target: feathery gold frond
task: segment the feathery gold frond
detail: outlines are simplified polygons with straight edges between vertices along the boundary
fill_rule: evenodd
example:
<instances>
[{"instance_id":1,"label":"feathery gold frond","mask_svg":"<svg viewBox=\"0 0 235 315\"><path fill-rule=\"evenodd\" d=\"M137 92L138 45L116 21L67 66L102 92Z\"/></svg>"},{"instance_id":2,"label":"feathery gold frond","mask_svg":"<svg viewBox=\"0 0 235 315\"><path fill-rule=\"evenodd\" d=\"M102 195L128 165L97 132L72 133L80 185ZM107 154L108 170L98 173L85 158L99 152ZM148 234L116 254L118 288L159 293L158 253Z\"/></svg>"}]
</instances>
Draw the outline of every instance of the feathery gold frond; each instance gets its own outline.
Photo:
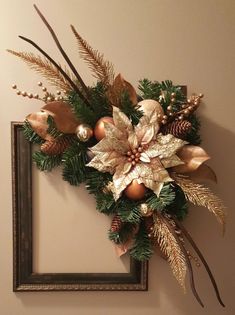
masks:
<instances>
[{"instance_id":1,"label":"feathery gold frond","mask_svg":"<svg viewBox=\"0 0 235 315\"><path fill-rule=\"evenodd\" d=\"M71 90L71 87L69 83L52 63L46 59L32 53L22 52L18 52L11 50L6 50L10 53L20 58L32 69L39 73L47 79L49 83L58 88L64 90ZM65 70L66 72L69 76L74 81L73 77L69 75L68 70Z\"/></svg>"},{"instance_id":2,"label":"feathery gold frond","mask_svg":"<svg viewBox=\"0 0 235 315\"><path fill-rule=\"evenodd\" d=\"M225 230L226 213L226 209L221 199L216 196L209 188L197 183L195 183L189 179L184 176L174 174L173 177L176 182L178 186L180 186L184 193L186 198L192 203L196 205L203 206L205 207L216 216L217 220L222 224L223 228L223 234Z\"/></svg>"},{"instance_id":3,"label":"feathery gold frond","mask_svg":"<svg viewBox=\"0 0 235 315\"><path fill-rule=\"evenodd\" d=\"M185 280L187 268L185 257L178 242L176 238L166 223L164 218L159 214L154 214L154 227L153 234L154 232L154 237L157 241L161 250L166 257L171 267L173 273L175 277L179 283L185 291Z\"/></svg>"},{"instance_id":4,"label":"feathery gold frond","mask_svg":"<svg viewBox=\"0 0 235 315\"><path fill-rule=\"evenodd\" d=\"M96 78L103 83L106 87L110 86L113 82L114 78L114 71L112 63L108 61L104 60L104 58L103 54L99 53L98 50L94 50L78 33L75 28L71 24L71 28L78 42L80 55L88 64L89 67L93 73L94 77Z\"/></svg>"}]
</instances>

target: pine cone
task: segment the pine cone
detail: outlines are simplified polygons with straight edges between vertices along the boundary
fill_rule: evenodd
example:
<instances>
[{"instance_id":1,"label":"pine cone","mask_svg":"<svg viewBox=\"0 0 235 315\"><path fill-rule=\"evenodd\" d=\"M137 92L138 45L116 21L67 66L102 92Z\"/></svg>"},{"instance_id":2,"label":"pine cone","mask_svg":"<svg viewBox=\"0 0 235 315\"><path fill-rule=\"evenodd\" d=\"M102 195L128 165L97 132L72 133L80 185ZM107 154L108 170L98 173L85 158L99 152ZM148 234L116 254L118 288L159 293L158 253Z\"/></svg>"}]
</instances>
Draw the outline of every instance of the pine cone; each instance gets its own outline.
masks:
<instances>
[{"instance_id":1,"label":"pine cone","mask_svg":"<svg viewBox=\"0 0 235 315\"><path fill-rule=\"evenodd\" d=\"M46 154L49 155L57 155L61 154L68 148L72 141L72 138L70 137L59 137L59 138L51 140L48 140L41 145L41 151Z\"/></svg>"},{"instance_id":2,"label":"pine cone","mask_svg":"<svg viewBox=\"0 0 235 315\"><path fill-rule=\"evenodd\" d=\"M119 232L123 224L123 223L120 218L119 215L115 215L112 221L111 226L111 232Z\"/></svg>"},{"instance_id":3,"label":"pine cone","mask_svg":"<svg viewBox=\"0 0 235 315\"><path fill-rule=\"evenodd\" d=\"M162 132L165 136L167 134L171 134L174 136L178 138L184 138L190 130L192 128L192 124L188 121L186 120L182 120L184 121L175 121L167 125L166 125L162 128Z\"/></svg>"}]
</instances>

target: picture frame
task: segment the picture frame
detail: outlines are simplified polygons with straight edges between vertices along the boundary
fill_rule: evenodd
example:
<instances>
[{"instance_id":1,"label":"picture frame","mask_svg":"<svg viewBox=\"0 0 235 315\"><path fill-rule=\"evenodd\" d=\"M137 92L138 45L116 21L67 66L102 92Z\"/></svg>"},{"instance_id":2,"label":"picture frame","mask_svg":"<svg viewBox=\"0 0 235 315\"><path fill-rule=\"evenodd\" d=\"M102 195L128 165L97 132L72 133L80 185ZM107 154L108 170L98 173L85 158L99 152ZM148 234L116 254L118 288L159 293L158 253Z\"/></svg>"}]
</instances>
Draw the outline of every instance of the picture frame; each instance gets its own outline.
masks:
<instances>
[{"instance_id":1,"label":"picture frame","mask_svg":"<svg viewBox=\"0 0 235 315\"><path fill-rule=\"evenodd\" d=\"M23 122L12 122L11 126L12 138L12 177L13 199L13 292L36 291L146 291L148 288L148 262L140 262L130 258L130 272L124 273L43 273L36 273L33 269L33 232L32 179L32 161L31 156L32 146L25 138L23 131Z\"/></svg>"}]
</instances>

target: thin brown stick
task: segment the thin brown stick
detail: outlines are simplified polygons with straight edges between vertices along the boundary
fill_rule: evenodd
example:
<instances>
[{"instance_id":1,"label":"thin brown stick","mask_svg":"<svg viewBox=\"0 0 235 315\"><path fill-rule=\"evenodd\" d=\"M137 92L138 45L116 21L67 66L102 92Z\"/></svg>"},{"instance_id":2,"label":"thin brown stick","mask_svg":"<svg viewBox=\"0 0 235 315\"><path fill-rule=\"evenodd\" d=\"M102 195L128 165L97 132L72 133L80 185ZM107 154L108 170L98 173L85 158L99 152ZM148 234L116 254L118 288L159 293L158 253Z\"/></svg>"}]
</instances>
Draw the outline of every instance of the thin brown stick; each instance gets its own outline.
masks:
<instances>
[{"instance_id":1,"label":"thin brown stick","mask_svg":"<svg viewBox=\"0 0 235 315\"><path fill-rule=\"evenodd\" d=\"M68 64L70 68L74 74L77 79L80 83L86 95L89 96L89 92L87 87L79 74L74 66L66 53L62 47L54 31L51 26L43 15L35 4L34 3L34 7L40 17L50 32L59 50Z\"/></svg>"},{"instance_id":2,"label":"thin brown stick","mask_svg":"<svg viewBox=\"0 0 235 315\"><path fill-rule=\"evenodd\" d=\"M188 268L190 279L190 283L191 289L193 293L199 304L203 307L204 307L204 305L201 300L197 292L195 285L193 271L191 263L187 254L187 252L185 248L181 242L179 240L178 243L179 247L180 245L181 250L184 254L185 258ZM178 237L175 232L174 230L168 221L165 217L161 215L162 218L169 229L176 239L178 239Z\"/></svg>"},{"instance_id":3,"label":"thin brown stick","mask_svg":"<svg viewBox=\"0 0 235 315\"><path fill-rule=\"evenodd\" d=\"M203 255L197 246L190 234L183 225L183 224L176 219L174 219L177 225L181 230L190 243L201 260L209 276L213 286L218 300L220 304L224 307L225 307L225 305L222 300L219 292L217 284L213 275L208 264Z\"/></svg>"},{"instance_id":4,"label":"thin brown stick","mask_svg":"<svg viewBox=\"0 0 235 315\"><path fill-rule=\"evenodd\" d=\"M52 58L41 48L34 42L31 40L23 36L20 36L18 37L25 41L29 43L44 55L58 70L70 84L74 89L81 99L89 106L90 106L89 102L86 99L77 86L70 78L67 74Z\"/></svg>"}]
</instances>

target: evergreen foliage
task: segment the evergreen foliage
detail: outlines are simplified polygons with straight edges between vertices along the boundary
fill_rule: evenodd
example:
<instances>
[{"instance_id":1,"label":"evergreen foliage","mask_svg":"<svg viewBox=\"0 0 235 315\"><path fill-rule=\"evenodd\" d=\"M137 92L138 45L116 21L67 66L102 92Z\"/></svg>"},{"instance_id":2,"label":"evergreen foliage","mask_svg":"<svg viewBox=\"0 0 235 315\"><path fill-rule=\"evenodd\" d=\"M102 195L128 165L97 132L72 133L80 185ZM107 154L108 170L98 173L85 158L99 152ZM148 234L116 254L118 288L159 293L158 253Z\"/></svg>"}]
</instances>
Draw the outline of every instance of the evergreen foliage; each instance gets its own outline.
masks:
<instances>
[{"instance_id":1,"label":"evergreen foliage","mask_svg":"<svg viewBox=\"0 0 235 315\"><path fill-rule=\"evenodd\" d=\"M71 106L74 113L78 119L78 120L91 126L92 127L94 127L97 120L95 112L82 100L76 92L76 91L73 90L69 93L67 101Z\"/></svg>"},{"instance_id":2,"label":"evergreen foliage","mask_svg":"<svg viewBox=\"0 0 235 315\"><path fill-rule=\"evenodd\" d=\"M140 210L138 203L125 197L126 196L122 196L116 203L116 210L119 216L123 222L135 223L139 223L141 219L141 215Z\"/></svg>"},{"instance_id":3,"label":"evergreen foliage","mask_svg":"<svg viewBox=\"0 0 235 315\"><path fill-rule=\"evenodd\" d=\"M141 97L144 99L153 99L157 101L158 101L159 97L161 94L161 86L159 82L157 81L155 81L153 82L146 78L143 78L145 79L139 81L139 85L138 88L141 92Z\"/></svg>"},{"instance_id":4,"label":"evergreen foliage","mask_svg":"<svg viewBox=\"0 0 235 315\"><path fill-rule=\"evenodd\" d=\"M167 208L167 212L177 217L178 220L183 220L186 216L188 213L188 203L185 197L184 193L180 187L174 184L174 188L175 196L174 203L171 203Z\"/></svg>"},{"instance_id":5,"label":"evergreen foliage","mask_svg":"<svg viewBox=\"0 0 235 315\"><path fill-rule=\"evenodd\" d=\"M126 223L121 227L120 231L116 232L109 231L109 233L108 235L110 240L111 240L117 244L121 244L124 243L133 235L134 229L136 226L130 223Z\"/></svg>"},{"instance_id":6,"label":"evergreen foliage","mask_svg":"<svg viewBox=\"0 0 235 315\"><path fill-rule=\"evenodd\" d=\"M192 127L190 131L187 135L185 139L187 141L191 144L194 145L199 145L201 142L201 138L199 133L200 129L200 121L196 114L193 114L189 116L188 121L190 121L192 125Z\"/></svg>"},{"instance_id":7,"label":"evergreen foliage","mask_svg":"<svg viewBox=\"0 0 235 315\"><path fill-rule=\"evenodd\" d=\"M159 102L162 106L165 112L166 112L167 106L169 106L171 102L171 94L175 92L175 100L176 100L173 106L173 111L174 111L178 110L181 104L186 101L186 96L184 95L180 86L174 86L172 82L173 81L168 80L160 82L156 81L151 81L145 78L145 79L139 81L139 85L138 87L141 92L141 95L143 99L153 99Z\"/></svg>"},{"instance_id":8,"label":"evergreen foliage","mask_svg":"<svg viewBox=\"0 0 235 315\"><path fill-rule=\"evenodd\" d=\"M135 106L133 106L133 104L130 99L128 93L123 92L125 93L122 94L120 108L126 115L131 121L133 125L137 125L140 119L143 115L142 111L138 110L139 109Z\"/></svg>"},{"instance_id":9,"label":"evergreen foliage","mask_svg":"<svg viewBox=\"0 0 235 315\"><path fill-rule=\"evenodd\" d=\"M155 211L161 211L172 203L175 199L175 193L171 185L169 184L166 185L165 184L161 191L159 197L155 194L152 191L151 195L146 201L149 207Z\"/></svg>"},{"instance_id":10,"label":"evergreen foliage","mask_svg":"<svg viewBox=\"0 0 235 315\"><path fill-rule=\"evenodd\" d=\"M87 169L86 186L87 190L92 194L95 194L100 193L109 182L110 181L112 181L112 175L108 173L103 173L93 168L89 167Z\"/></svg>"},{"instance_id":11,"label":"evergreen foliage","mask_svg":"<svg viewBox=\"0 0 235 315\"><path fill-rule=\"evenodd\" d=\"M88 161L87 158L87 149L86 145L83 144L78 142L73 143L64 153L62 157L63 164L63 168L62 175L64 180L69 182L71 185L75 185L76 186L83 182L86 178L86 166L85 166Z\"/></svg>"},{"instance_id":12,"label":"evergreen foliage","mask_svg":"<svg viewBox=\"0 0 235 315\"><path fill-rule=\"evenodd\" d=\"M39 170L44 171L50 171L55 167L60 165L62 156L60 155L54 155L50 156L40 151L37 151L33 153L32 158Z\"/></svg>"},{"instance_id":13,"label":"evergreen foliage","mask_svg":"<svg viewBox=\"0 0 235 315\"><path fill-rule=\"evenodd\" d=\"M30 142L36 144L42 144L44 141L45 140L41 138L32 128L30 124L27 120L25 120L23 126L23 132L26 139Z\"/></svg>"},{"instance_id":14,"label":"evergreen foliage","mask_svg":"<svg viewBox=\"0 0 235 315\"><path fill-rule=\"evenodd\" d=\"M96 121L103 117L108 116L112 116L112 107L111 107L107 97L106 95L106 91L103 84L100 82L98 82L94 87L90 88L90 100L94 114L95 112Z\"/></svg>"},{"instance_id":15,"label":"evergreen foliage","mask_svg":"<svg viewBox=\"0 0 235 315\"><path fill-rule=\"evenodd\" d=\"M63 136L64 134L57 129L54 119L50 114L47 119L48 126L47 133L50 134L53 138L57 138Z\"/></svg>"},{"instance_id":16,"label":"evergreen foliage","mask_svg":"<svg viewBox=\"0 0 235 315\"><path fill-rule=\"evenodd\" d=\"M134 245L130 251L130 255L135 259L141 261L149 260L153 253L153 250L151 242L149 238L143 221L142 221L139 226L139 229L136 235L135 236L135 241Z\"/></svg>"}]
</instances>

